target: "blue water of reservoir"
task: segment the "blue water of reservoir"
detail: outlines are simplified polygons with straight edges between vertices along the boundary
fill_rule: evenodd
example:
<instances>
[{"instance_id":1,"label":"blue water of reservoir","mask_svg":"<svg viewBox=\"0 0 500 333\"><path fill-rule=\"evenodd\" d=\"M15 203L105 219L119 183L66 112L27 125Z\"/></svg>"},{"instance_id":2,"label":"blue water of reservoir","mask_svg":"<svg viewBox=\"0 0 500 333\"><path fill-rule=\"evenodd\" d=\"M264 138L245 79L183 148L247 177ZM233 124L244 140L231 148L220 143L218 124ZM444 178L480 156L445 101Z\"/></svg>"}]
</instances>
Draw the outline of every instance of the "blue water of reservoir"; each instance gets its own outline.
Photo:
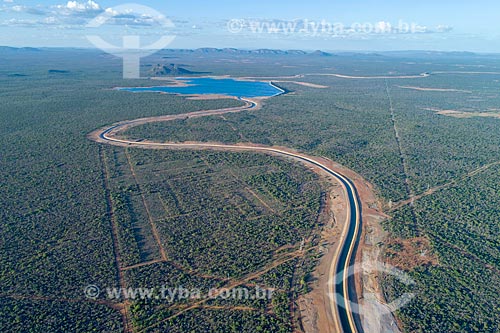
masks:
<instances>
[{"instance_id":1,"label":"blue water of reservoir","mask_svg":"<svg viewBox=\"0 0 500 333\"><path fill-rule=\"evenodd\" d=\"M265 97L275 96L283 93L284 91L268 82L243 81L231 79L199 78L175 78L183 83L187 84L187 86L163 86L143 87L115 88L119 90L134 92L149 92L168 93L186 95L196 94L205 95L209 95L214 94L232 96L240 98Z\"/></svg>"}]
</instances>

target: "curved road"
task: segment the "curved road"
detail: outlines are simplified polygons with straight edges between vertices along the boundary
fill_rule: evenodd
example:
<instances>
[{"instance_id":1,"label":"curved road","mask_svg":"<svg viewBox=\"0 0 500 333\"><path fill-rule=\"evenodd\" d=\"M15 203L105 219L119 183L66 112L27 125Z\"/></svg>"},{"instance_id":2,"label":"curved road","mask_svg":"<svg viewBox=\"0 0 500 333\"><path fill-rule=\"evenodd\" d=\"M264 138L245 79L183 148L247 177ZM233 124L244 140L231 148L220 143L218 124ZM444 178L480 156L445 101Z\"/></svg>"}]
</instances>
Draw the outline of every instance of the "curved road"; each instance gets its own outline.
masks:
<instances>
[{"instance_id":1,"label":"curved road","mask_svg":"<svg viewBox=\"0 0 500 333\"><path fill-rule=\"evenodd\" d=\"M331 312L337 332L353 333L358 332L351 309L349 293L349 268L354 258L354 253L361 230L361 218L360 203L355 186L349 179L325 165L314 157L275 148L246 145L233 145L202 143L161 143L145 141L133 141L125 139L115 138L116 134L128 128L152 122L201 117L211 115L248 110L258 107L259 103L253 100L241 99L247 103L244 107L195 112L178 115L144 118L121 122L94 132L89 137L96 141L121 146L157 148L209 149L239 151L256 151L281 156L289 157L320 169L327 174L334 177L342 186L348 199L348 211L345 225L342 233L340 246L336 250L335 257L330 266L328 291L329 295Z\"/></svg>"}]
</instances>

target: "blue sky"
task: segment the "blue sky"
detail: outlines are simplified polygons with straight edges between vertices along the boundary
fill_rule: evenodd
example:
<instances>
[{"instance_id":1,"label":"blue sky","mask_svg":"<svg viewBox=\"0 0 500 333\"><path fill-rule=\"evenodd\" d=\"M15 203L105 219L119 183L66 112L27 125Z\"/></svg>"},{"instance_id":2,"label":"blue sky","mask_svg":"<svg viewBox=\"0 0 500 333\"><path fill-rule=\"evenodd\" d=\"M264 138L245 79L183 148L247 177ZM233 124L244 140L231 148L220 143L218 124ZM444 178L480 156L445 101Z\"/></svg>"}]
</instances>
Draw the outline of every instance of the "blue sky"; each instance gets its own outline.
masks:
<instances>
[{"instance_id":1,"label":"blue sky","mask_svg":"<svg viewBox=\"0 0 500 333\"><path fill-rule=\"evenodd\" d=\"M45 1L25 0L0 0L0 45L19 46L55 46L94 47L86 36L97 35L110 44L121 45L124 35L140 35L143 45L148 45L163 36L175 36L175 40L167 45L171 48L225 47L248 48L259 48L343 50L432 50L455 51L500 52L500 2L491 0L477 1L426 0L412 1L399 0L371 1L366 0L340 1L333 0L305 1L288 1L283 4L277 1L259 0L241 2L226 0L138 1L134 3L150 7L156 11L144 13L141 8L129 7L114 8L130 1L106 0L78 0L74 1L52 0ZM104 19L98 27L88 28L89 21L99 16ZM172 25L165 23L171 21Z\"/></svg>"}]
</instances>

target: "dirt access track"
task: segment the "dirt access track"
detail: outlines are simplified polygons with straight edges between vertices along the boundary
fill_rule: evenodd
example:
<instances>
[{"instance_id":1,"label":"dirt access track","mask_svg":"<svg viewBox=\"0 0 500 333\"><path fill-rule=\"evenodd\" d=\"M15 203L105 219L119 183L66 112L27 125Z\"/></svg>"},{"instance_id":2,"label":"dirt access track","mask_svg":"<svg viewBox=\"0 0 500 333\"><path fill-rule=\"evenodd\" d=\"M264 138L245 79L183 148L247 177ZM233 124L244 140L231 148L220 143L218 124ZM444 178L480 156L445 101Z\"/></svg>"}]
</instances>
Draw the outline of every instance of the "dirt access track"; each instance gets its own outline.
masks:
<instances>
[{"instance_id":1,"label":"dirt access track","mask_svg":"<svg viewBox=\"0 0 500 333\"><path fill-rule=\"evenodd\" d=\"M149 123L194 118L238 112L260 110L264 98L258 99L240 99L246 104L239 107L211 110L206 110L181 114L152 117L122 121L95 131L88 135L89 139L101 143L124 147L134 147L146 149L192 149L196 150L251 151L289 158L300 162L332 183L334 188L327 203L326 214L332 215L332 221L323 232L322 237L324 252L320 263L315 272L317 279L313 286L313 291L298 300L301 313L303 328L306 332L362 332L361 321L354 318L348 301L344 307L339 305L333 295L340 293L345 300L351 300L356 303L362 302L365 286L369 286L370 293L376 291L381 301L383 299L375 277L367 280L356 274L354 280L348 277L348 268L353 260L360 264L365 247L368 251L371 259L378 260L379 252L374 251L374 246L365 244L366 232L361 223L368 225L371 233L375 232L377 238L381 236L380 226L372 227L385 217L377 208L382 206L376 200L372 186L356 173L326 158L309 156L286 147L270 147L248 143L231 145L212 143L187 142L183 143L164 143L141 140L132 141L120 136L121 132L133 127ZM380 316L374 316L375 320L380 320Z\"/></svg>"}]
</instances>

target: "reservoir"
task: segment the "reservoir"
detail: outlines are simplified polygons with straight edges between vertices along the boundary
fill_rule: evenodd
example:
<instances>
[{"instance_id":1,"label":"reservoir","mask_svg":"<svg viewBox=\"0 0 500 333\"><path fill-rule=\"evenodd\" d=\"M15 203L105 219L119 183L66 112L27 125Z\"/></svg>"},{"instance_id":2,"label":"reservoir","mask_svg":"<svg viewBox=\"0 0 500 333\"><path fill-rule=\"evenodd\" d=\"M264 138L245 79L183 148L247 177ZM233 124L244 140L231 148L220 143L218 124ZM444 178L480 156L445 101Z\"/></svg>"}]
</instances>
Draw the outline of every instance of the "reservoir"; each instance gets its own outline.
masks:
<instances>
[{"instance_id":1,"label":"reservoir","mask_svg":"<svg viewBox=\"0 0 500 333\"><path fill-rule=\"evenodd\" d=\"M119 90L137 93L142 92L148 92L167 93L185 95L192 95L196 94L203 95L223 95L241 98L266 97L276 96L285 92L270 82L254 81L245 81L232 79L200 78L176 78L182 85L172 85L144 87L115 88Z\"/></svg>"}]
</instances>

